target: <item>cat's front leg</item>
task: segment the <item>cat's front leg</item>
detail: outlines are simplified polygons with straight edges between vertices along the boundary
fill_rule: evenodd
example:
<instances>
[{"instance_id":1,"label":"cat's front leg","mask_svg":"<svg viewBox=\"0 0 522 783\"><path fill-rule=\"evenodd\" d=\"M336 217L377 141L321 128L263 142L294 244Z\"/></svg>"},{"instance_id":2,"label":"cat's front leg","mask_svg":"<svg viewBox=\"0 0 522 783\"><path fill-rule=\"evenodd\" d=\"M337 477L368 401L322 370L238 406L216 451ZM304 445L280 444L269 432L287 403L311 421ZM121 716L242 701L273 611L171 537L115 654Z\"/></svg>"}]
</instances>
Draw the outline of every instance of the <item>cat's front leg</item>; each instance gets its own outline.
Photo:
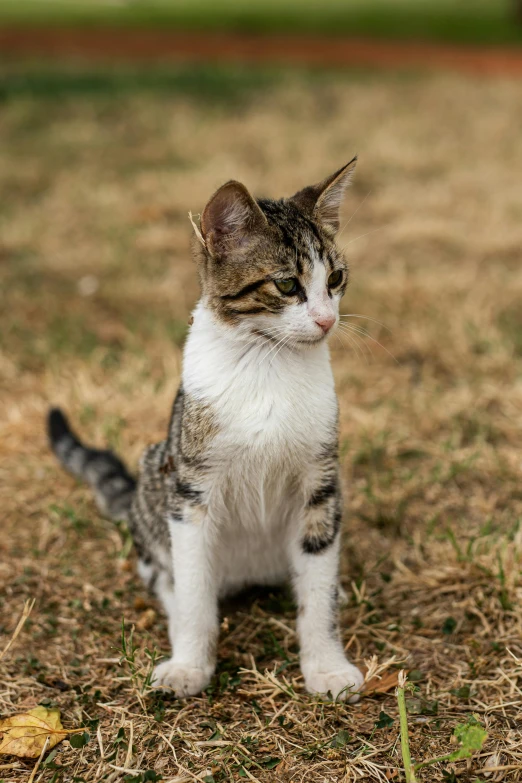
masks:
<instances>
[{"instance_id":1,"label":"cat's front leg","mask_svg":"<svg viewBox=\"0 0 522 783\"><path fill-rule=\"evenodd\" d=\"M184 514L182 519L173 518L169 520L171 533L174 574L174 589L172 595L172 606L168 607L169 623L169 635L174 645L172 658L156 666L152 686L172 689L179 698L199 694L209 683L216 665L216 647L219 627L218 620L217 592L212 564L211 543L205 518L201 518L200 510L193 509Z\"/></svg>"},{"instance_id":2,"label":"cat's front leg","mask_svg":"<svg viewBox=\"0 0 522 783\"><path fill-rule=\"evenodd\" d=\"M312 693L352 702L357 701L364 678L359 669L347 660L340 638L338 623L338 574L339 560L341 503L337 488L333 487L327 492L320 488L310 494L302 519L291 545L291 561L298 608L297 628L300 645L301 667L307 690Z\"/></svg>"}]
</instances>

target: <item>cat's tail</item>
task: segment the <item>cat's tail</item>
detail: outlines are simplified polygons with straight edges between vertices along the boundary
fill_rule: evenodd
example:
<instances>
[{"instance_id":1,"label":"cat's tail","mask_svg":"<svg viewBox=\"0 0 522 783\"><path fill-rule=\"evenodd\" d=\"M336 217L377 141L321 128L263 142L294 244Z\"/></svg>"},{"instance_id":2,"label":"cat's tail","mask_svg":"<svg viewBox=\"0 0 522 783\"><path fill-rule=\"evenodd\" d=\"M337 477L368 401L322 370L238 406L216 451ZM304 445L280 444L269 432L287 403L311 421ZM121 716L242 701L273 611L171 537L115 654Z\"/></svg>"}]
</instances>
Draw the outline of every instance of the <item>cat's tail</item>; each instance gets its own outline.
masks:
<instances>
[{"instance_id":1,"label":"cat's tail","mask_svg":"<svg viewBox=\"0 0 522 783\"><path fill-rule=\"evenodd\" d=\"M115 520L127 520L136 487L136 481L121 460L109 450L102 450L86 447L71 429L67 419L60 409L52 408L48 416L48 434L52 450L65 469L74 475L84 480L93 488L97 505L103 514Z\"/></svg>"}]
</instances>

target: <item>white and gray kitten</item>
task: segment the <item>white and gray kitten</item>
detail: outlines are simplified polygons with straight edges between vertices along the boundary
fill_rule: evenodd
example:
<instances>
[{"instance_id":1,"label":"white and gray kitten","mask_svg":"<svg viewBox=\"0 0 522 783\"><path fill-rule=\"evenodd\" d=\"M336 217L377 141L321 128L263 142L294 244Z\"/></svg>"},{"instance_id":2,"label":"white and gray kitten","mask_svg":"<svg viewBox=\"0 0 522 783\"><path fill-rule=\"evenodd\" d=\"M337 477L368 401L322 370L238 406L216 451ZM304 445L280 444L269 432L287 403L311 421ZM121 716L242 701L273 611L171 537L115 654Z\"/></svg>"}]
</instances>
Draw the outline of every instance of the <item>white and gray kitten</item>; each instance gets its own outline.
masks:
<instances>
[{"instance_id":1,"label":"white and gray kitten","mask_svg":"<svg viewBox=\"0 0 522 783\"><path fill-rule=\"evenodd\" d=\"M240 182L228 182L209 201L201 217L201 236L193 243L202 290L184 350L182 382L174 403L167 438L144 451L136 481L112 452L83 447L60 410L50 411L49 430L53 449L66 469L92 484L100 509L111 517L126 520L134 538L142 577L160 598L168 615L172 657L156 666L154 685L171 688L180 698L198 693L208 685L216 665L219 598L253 584L277 584L291 580L298 604L297 627L305 685L310 692L355 701L363 681L362 673L346 659L338 628L338 573L342 505L338 460L338 408L326 338L337 326L339 303L347 284L347 264L335 243L340 204L355 167L355 159L320 184L306 188L287 200L255 200Z\"/></svg>"}]
</instances>

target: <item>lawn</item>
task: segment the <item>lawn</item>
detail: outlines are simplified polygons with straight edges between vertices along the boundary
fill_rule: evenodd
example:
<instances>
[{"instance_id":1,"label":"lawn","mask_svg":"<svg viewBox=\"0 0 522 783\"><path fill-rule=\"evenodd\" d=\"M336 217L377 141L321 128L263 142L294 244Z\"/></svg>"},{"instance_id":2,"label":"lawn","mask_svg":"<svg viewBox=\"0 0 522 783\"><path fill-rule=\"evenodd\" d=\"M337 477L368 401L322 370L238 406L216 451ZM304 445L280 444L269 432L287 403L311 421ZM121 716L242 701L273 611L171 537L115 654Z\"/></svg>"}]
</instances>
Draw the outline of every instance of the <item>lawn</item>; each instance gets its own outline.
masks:
<instances>
[{"instance_id":1,"label":"lawn","mask_svg":"<svg viewBox=\"0 0 522 783\"><path fill-rule=\"evenodd\" d=\"M152 0L135 0L131 2L111 2L107 0L78 0L0 0L0 22L22 24L107 25L128 26L175 27L199 30L227 30L265 32L315 33L405 38L422 38L446 41L495 44L522 42L522 23L514 23L514 0L409 0L313 0L251 0L247 4L242 0Z\"/></svg>"},{"instance_id":2,"label":"lawn","mask_svg":"<svg viewBox=\"0 0 522 783\"><path fill-rule=\"evenodd\" d=\"M500 766L504 781L520 780L522 700L522 496L520 475L522 460L522 185L522 93L519 82L448 75L342 74L243 70L59 71L13 64L2 66L0 134L0 651L10 638L26 599L37 599L24 629L0 665L0 715L5 716L42 704L59 707L66 728L85 726L91 738L82 748L63 742L35 776L42 783L163 780L168 781L402 781L394 673L406 667L415 689L408 701L412 756L418 763L454 751L453 730L473 713L490 734L483 749L471 762L441 763L419 773L420 781L480 781ZM255 591L223 608L218 672L206 694L183 702L150 693L146 682L152 658L168 652L165 618L138 580L126 530L99 517L89 492L61 471L47 449L43 422L50 403L61 403L93 444L112 443L134 466L144 445L163 437L179 378L183 341L198 289L189 251L191 232L187 211L200 212L212 191L227 178L240 178L259 195L288 195L344 163L357 151L360 167L346 203L341 236L353 275L341 312L366 316L357 321L369 334L330 341L340 402L342 469L346 494L342 581L348 597L342 612L343 639L356 663L378 665L390 689L351 706L321 702L305 694L299 669L292 598L285 591ZM35 762L1 756L0 781L26 781Z\"/></svg>"}]
</instances>

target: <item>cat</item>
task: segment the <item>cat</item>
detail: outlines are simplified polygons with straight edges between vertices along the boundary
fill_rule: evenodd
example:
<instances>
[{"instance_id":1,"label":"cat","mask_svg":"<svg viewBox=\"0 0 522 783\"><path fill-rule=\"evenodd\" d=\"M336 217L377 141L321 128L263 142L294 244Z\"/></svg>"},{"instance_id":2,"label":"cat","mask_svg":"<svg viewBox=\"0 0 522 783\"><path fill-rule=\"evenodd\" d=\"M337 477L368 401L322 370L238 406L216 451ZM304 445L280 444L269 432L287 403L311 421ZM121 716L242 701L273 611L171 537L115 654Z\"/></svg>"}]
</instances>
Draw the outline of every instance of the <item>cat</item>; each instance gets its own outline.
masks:
<instances>
[{"instance_id":1,"label":"cat","mask_svg":"<svg viewBox=\"0 0 522 783\"><path fill-rule=\"evenodd\" d=\"M92 485L99 508L111 518L127 520L137 550L139 575L163 603L168 619L172 657L156 666L153 685L173 690L179 698L197 694L208 686L216 665L219 599L252 584L276 585L291 580L297 600L301 669L307 691L327 697L357 701L364 677L345 655L338 628L339 560L342 505L338 458L338 406L326 340L339 322L339 304L348 283L348 266L334 239L339 228L339 209L356 165L356 158L322 182L281 200L254 199L243 184L231 180L218 189L205 206L192 246L202 287L184 349L182 381L174 403L166 439L144 450L136 480L113 452L85 447L74 433L61 409L50 410L48 425L51 446L64 467Z\"/></svg>"}]
</instances>

